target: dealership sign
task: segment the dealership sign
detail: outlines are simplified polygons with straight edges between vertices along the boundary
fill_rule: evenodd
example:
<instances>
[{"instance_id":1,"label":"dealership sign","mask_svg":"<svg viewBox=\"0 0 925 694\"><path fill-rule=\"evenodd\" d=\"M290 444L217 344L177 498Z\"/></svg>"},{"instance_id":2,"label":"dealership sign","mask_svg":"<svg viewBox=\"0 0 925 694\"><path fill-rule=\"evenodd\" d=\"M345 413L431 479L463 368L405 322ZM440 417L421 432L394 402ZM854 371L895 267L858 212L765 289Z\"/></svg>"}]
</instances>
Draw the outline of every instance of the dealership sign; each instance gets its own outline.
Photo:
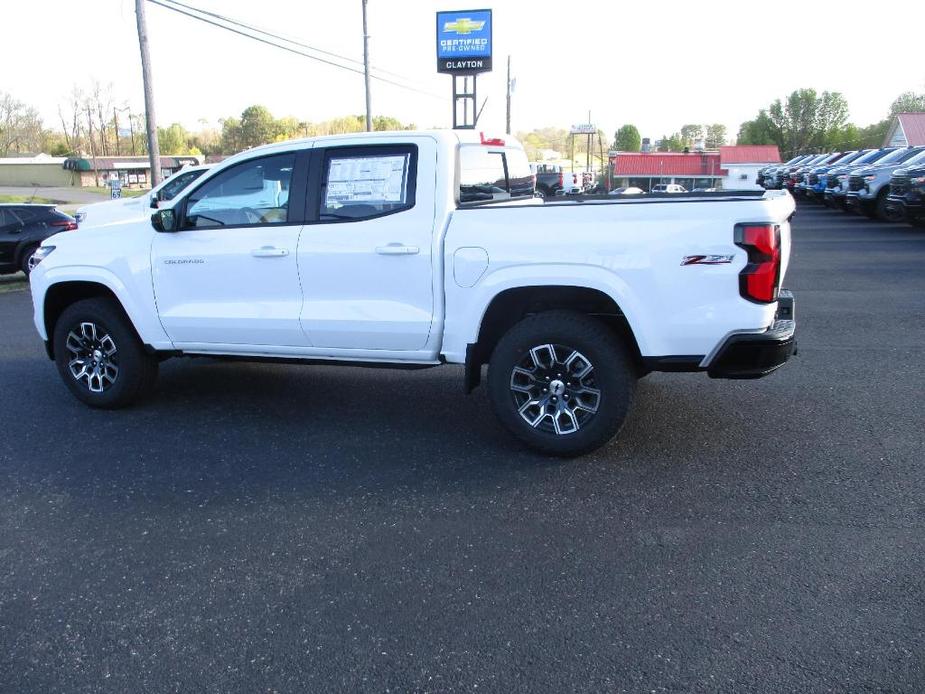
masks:
<instances>
[{"instance_id":1,"label":"dealership sign","mask_svg":"<svg viewBox=\"0 0 925 694\"><path fill-rule=\"evenodd\" d=\"M491 10L485 10L449 11L437 12L436 38L437 42L437 68L439 73L464 74L475 74L492 70L492 19Z\"/></svg>"}]
</instances>

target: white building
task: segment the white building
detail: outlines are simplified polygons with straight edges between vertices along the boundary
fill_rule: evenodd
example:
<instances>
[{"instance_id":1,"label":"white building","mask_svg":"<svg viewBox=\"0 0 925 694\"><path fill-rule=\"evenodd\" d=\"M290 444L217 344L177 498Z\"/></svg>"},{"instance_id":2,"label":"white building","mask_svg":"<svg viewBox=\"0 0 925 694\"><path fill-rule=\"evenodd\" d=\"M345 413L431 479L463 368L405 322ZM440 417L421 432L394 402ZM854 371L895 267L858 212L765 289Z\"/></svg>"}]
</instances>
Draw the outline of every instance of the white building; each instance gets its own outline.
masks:
<instances>
[{"instance_id":1,"label":"white building","mask_svg":"<svg viewBox=\"0 0 925 694\"><path fill-rule=\"evenodd\" d=\"M767 165L782 162L777 145L737 145L737 146L720 146L720 165L723 173L722 186L723 190L762 190L756 183L757 171Z\"/></svg>"}]
</instances>

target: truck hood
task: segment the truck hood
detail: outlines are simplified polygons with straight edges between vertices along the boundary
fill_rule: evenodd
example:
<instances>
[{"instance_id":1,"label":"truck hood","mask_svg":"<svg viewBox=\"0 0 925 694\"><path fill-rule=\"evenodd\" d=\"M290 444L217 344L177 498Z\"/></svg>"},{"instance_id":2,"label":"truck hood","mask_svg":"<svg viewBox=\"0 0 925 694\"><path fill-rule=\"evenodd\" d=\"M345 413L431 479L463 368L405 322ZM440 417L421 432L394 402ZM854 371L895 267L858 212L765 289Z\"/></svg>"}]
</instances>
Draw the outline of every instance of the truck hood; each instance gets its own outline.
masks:
<instances>
[{"instance_id":1,"label":"truck hood","mask_svg":"<svg viewBox=\"0 0 925 694\"><path fill-rule=\"evenodd\" d=\"M87 228L144 215L150 208L151 193L146 194L133 198L125 198L105 201L84 206L77 209L78 221L82 224L81 231Z\"/></svg>"},{"instance_id":2,"label":"truck hood","mask_svg":"<svg viewBox=\"0 0 925 694\"><path fill-rule=\"evenodd\" d=\"M105 242L109 239L113 239L115 245L120 244L126 235L135 235L149 231L154 231L148 219L134 219L114 221L96 226L91 226L75 231L62 232L54 235L43 241L42 246L54 246L58 248L71 247L77 244L83 244Z\"/></svg>"}]
</instances>

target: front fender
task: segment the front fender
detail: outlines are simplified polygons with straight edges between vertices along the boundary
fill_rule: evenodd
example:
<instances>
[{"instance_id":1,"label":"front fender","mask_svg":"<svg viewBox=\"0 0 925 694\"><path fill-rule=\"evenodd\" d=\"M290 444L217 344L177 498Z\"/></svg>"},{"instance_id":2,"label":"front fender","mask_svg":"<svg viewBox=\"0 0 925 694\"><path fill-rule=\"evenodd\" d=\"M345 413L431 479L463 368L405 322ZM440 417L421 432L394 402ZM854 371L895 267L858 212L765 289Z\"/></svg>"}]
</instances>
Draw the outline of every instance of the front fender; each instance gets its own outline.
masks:
<instances>
[{"instance_id":1,"label":"front fender","mask_svg":"<svg viewBox=\"0 0 925 694\"><path fill-rule=\"evenodd\" d=\"M114 294L134 326L142 341L156 349L170 350L174 347L160 323L149 278L140 277L134 283L135 289L130 288L118 275L106 268L96 266L68 265L45 268L40 264L32 274L30 280L34 309L34 323L42 339L46 341L50 339L45 326L45 298L52 287L65 282L83 282L101 285Z\"/></svg>"}]
</instances>

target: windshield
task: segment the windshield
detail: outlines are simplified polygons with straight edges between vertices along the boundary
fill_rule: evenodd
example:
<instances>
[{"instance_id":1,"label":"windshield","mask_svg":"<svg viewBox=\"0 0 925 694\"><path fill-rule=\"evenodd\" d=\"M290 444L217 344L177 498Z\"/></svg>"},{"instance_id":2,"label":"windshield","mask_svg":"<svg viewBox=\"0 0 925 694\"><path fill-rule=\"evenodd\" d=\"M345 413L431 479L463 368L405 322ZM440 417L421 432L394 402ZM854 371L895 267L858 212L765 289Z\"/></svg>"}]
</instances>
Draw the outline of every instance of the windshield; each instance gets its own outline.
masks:
<instances>
[{"instance_id":1,"label":"windshield","mask_svg":"<svg viewBox=\"0 0 925 694\"><path fill-rule=\"evenodd\" d=\"M911 157L916 155L919 152L910 148L901 148L892 152L887 156L877 161L877 165L883 165L896 163L900 163Z\"/></svg>"},{"instance_id":2,"label":"windshield","mask_svg":"<svg viewBox=\"0 0 925 694\"><path fill-rule=\"evenodd\" d=\"M884 150L873 150L869 152L864 156L859 158L853 163L858 164L867 164L875 162L885 157L895 150L891 149Z\"/></svg>"},{"instance_id":3,"label":"windshield","mask_svg":"<svg viewBox=\"0 0 925 694\"><path fill-rule=\"evenodd\" d=\"M906 165L920 164L925 162L925 148L913 156L903 162L905 166Z\"/></svg>"},{"instance_id":4,"label":"windshield","mask_svg":"<svg viewBox=\"0 0 925 694\"><path fill-rule=\"evenodd\" d=\"M845 156L833 163L833 164L838 165L848 164L860 159L864 155L868 152L865 151L857 151L849 154Z\"/></svg>"}]
</instances>

